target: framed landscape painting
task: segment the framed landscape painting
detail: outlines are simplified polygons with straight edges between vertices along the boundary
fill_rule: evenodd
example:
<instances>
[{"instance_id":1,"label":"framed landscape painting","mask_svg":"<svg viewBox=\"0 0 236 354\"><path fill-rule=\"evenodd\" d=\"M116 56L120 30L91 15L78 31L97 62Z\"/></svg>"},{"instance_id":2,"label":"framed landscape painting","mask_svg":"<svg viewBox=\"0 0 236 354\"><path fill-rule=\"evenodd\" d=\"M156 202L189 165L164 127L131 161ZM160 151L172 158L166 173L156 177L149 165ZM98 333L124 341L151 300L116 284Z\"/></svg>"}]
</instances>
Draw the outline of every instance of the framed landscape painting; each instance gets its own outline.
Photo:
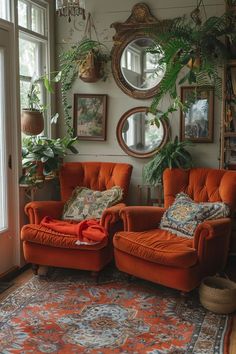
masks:
<instances>
[{"instance_id":1,"label":"framed landscape painting","mask_svg":"<svg viewBox=\"0 0 236 354\"><path fill-rule=\"evenodd\" d=\"M214 92L213 87L208 86L204 87L196 87L191 86L187 87L181 87L181 99L182 103L189 102L189 108L185 111L181 110L180 123L180 140L190 140L196 143L204 143L213 142L213 132L214 124L213 126L214 114Z\"/></svg>"},{"instance_id":2,"label":"framed landscape painting","mask_svg":"<svg viewBox=\"0 0 236 354\"><path fill-rule=\"evenodd\" d=\"M107 95L95 94L74 94L74 129L76 134L80 140L95 140L102 141L106 140L106 133L107 99Z\"/></svg>"}]
</instances>

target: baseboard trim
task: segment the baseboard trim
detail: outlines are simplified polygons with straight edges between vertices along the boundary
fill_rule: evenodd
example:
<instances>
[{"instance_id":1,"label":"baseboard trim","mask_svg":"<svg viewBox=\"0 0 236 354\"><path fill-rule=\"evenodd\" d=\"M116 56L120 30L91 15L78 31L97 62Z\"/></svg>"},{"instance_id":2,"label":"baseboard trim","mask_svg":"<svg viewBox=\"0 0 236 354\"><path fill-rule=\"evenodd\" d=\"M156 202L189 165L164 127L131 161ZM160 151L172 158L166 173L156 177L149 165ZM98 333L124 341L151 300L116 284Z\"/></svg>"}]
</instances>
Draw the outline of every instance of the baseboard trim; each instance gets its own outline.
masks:
<instances>
[{"instance_id":1,"label":"baseboard trim","mask_svg":"<svg viewBox=\"0 0 236 354\"><path fill-rule=\"evenodd\" d=\"M19 266L12 267L11 269L4 273L0 274L0 281L9 281L13 279L14 278L19 275L27 269L30 268L30 264L25 264L24 266L20 268Z\"/></svg>"}]
</instances>

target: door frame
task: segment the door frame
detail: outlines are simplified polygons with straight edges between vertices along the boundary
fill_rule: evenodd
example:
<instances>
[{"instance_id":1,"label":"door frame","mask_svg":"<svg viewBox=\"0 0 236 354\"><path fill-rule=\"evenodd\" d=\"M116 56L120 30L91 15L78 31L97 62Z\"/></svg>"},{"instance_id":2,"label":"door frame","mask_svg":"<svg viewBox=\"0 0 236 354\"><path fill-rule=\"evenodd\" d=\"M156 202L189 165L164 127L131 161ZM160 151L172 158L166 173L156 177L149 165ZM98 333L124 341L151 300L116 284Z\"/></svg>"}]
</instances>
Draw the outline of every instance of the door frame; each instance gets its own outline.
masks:
<instances>
[{"instance_id":1,"label":"door frame","mask_svg":"<svg viewBox=\"0 0 236 354\"><path fill-rule=\"evenodd\" d=\"M6 135L6 138L9 143L9 149L8 154L11 155L11 191L10 195L9 208L11 211L11 215L9 215L9 223L11 223L11 229L13 240L12 244L14 248L13 253L12 267L8 270L10 271L21 266L20 257L20 213L19 180L20 163L21 159L20 128L20 116L19 93L18 57L18 42L17 35L14 24L0 18L0 28L8 32L10 41L9 48L9 64L10 72L9 79L9 86L8 90L12 93L9 96L9 104L8 115L13 119L8 119Z\"/></svg>"}]
</instances>

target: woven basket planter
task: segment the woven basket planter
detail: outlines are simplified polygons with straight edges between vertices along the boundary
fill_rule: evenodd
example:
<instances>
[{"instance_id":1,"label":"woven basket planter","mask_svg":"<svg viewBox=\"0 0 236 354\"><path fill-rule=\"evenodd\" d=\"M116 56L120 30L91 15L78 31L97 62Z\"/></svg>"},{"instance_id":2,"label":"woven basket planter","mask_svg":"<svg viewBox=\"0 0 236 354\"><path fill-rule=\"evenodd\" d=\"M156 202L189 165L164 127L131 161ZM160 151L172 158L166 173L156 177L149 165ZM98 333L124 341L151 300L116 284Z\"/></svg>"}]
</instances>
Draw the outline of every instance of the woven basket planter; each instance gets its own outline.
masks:
<instances>
[{"instance_id":1,"label":"woven basket planter","mask_svg":"<svg viewBox=\"0 0 236 354\"><path fill-rule=\"evenodd\" d=\"M199 289L200 303L201 301L202 306L211 311L218 314L226 314L236 311L236 283L227 279L221 277L213 276L211 277L206 277L202 282Z\"/></svg>"}]
</instances>

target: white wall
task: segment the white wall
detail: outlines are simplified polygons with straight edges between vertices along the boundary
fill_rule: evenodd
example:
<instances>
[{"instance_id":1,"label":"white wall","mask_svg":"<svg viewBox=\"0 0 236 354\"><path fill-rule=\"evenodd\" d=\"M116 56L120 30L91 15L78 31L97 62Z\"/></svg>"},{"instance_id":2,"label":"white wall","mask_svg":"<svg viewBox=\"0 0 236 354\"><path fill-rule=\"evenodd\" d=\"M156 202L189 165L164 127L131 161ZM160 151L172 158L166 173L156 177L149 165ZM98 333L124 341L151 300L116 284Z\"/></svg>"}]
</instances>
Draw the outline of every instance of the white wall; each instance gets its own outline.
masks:
<instances>
[{"instance_id":1,"label":"white wall","mask_svg":"<svg viewBox=\"0 0 236 354\"><path fill-rule=\"evenodd\" d=\"M108 94L107 136L107 140L103 142L80 141L78 146L79 150L79 155L72 156L68 159L72 161L105 161L126 162L132 164L134 168L132 178L130 192L130 202L136 204L137 185L142 183L142 167L150 159L139 159L131 157L125 154L118 144L116 137L116 127L119 120L123 113L129 109L139 106L150 106L151 100L141 100L133 99L125 94L119 89L114 80L111 73L107 82L85 83L78 79L76 80L71 93L71 100L74 93ZM86 10L92 14L98 34L99 40L104 43L111 49L113 45L112 38L116 31L110 28L111 23L116 21L123 22L127 19L131 12L132 6L138 2L134 0L86 0ZM195 165L200 166L219 167L219 133L220 125L221 103L215 98L214 133L214 143L204 144L197 144L191 149ZM85 23L80 17L73 19L69 24L65 18L57 18L56 42L57 56L61 51L66 50L72 45L77 43L83 36ZM161 20L175 17L190 13L196 6L196 0L151 0L144 2L150 7L151 13ZM218 0L217 3L213 0L204 0L207 16L220 15L224 12L224 0ZM176 113L170 119L172 137L179 134L179 119L180 114ZM59 105L58 111L60 111L59 130L61 136L64 131L63 122L63 114ZM165 110L164 106L159 109Z\"/></svg>"}]
</instances>

